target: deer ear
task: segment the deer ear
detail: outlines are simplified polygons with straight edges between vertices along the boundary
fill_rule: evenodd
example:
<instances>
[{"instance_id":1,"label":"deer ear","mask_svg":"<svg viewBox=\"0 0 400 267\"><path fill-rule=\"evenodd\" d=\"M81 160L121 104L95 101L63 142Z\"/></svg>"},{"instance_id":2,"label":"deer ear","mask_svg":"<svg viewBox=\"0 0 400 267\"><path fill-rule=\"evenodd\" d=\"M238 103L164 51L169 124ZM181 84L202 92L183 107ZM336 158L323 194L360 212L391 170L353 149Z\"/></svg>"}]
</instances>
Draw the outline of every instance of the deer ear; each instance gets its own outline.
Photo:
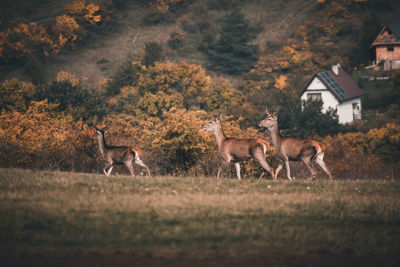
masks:
<instances>
[{"instance_id":1,"label":"deer ear","mask_svg":"<svg viewBox=\"0 0 400 267\"><path fill-rule=\"evenodd\" d=\"M221 121L223 120L223 116L222 113L220 113L217 118L220 122Z\"/></svg>"},{"instance_id":2,"label":"deer ear","mask_svg":"<svg viewBox=\"0 0 400 267\"><path fill-rule=\"evenodd\" d=\"M277 116L277 112L275 112L271 115L276 118Z\"/></svg>"}]
</instances>

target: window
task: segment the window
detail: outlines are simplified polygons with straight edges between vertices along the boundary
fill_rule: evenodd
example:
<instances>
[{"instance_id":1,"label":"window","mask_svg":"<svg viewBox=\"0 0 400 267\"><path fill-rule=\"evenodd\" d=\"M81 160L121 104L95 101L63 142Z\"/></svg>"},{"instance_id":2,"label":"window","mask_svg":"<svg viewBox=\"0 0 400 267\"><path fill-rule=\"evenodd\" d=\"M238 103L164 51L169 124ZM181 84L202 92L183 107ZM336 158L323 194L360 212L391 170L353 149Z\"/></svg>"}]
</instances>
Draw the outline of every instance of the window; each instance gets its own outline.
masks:
<instances>
[{"instance_id":1,"label":"window","mask_svg":"<svg viewBox=\"0 0 400 267\"><path fill-rule=\"evenodd\" d=\"M310 100L313 101L320 101L322 100L321 93L308 93L307 96L307 100L310 101Z\"/></svg>"},{"instance_id":2,"label":"window","mask_svg":"<svg viewBox=\"0 0 400 267\"><path fill-rule=\"evenodd\" d=\"M387 51L394 51L394 47L392 46L388 46L387 49Z\"/></svg>"}]
</instances>

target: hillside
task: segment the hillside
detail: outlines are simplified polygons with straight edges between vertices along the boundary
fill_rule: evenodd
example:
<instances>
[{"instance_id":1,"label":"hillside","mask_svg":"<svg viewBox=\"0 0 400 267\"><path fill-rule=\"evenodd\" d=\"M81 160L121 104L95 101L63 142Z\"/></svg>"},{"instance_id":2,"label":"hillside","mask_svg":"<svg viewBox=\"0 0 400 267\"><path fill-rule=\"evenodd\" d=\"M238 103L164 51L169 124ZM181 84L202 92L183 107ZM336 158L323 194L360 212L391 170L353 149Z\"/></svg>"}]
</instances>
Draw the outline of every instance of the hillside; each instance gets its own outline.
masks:
<instances>
[{"instance_id":1,"label":"hillside","mask_svg":"<svg viewBox=\"0 0 400 267\"><path fill-rule=\"evenodd\" d=\"M93 134L91 126L109 126L110 142L114 144L138 144L161 174L185 174L208 175L213 173L215 161L208 155L215 152L214 140L208 135L199 131L203 124L218 113L223 113L228 136L269 138L257 125L264 116L265 105L272 112L278 112L280 132L284 135L302 138L314 138L332 147L343 147L343 151L331 152L334 171L369 173L369 168L361 169L357 160L348 167L348 161L342 162L344 150L349 155L364 153L372 163L378 157L382 164L375 169L390 170L398 158L387 156L398 150L397 131L400 118L400 71L384 74L391 80L367 82L365 76L375 76L375 70L362 68L369 62L369 44L385 22L395 19L400 9L400 2L392 0L281 1L267 0L238 1L232 0L145 0L64 1L59 5L54 1L36 0L19 7L22 1L8 2L8 12L1 10L0 55L0 116L1 124L0 139L7 155L0 163L3 167L15 166L48 169L97 171L96 147L88 142ZM298 94L317 71L326 70L338 62L366 92L361 106L371 115L354 124L340 125L335 109L324 114L321 110L321 102L302 104ZM243 168L247 176L261 175L255 166L249 164ZM349 152L348 144L356 150ZM361 140L355 144L350 140Z\"/></svg>"},{"instance_id":2,"label":"hillside","mask_svg":"<svg viewBox=\"0 0 400 267\"><path fill-rule=\"evenodd\" d=\"M120 9L112 10L113 21L111 22L112 26L106 25L90 35L90 39L72 51L50 58L46 65L41 66L46 76L46 80L52 80L59 71L63 70L74 74L93 85L106 78L115 71L118 66L130 56L137 59L144 50L145 43L151 41L161 43L167 58L174 61L183 60L193 63L205 65L204 55L197 51L196 47L199 36L195 34L188 34L183 47L177 51L169 49L167 44L170 34L181 27L181 22L200 9L206 10L206 19L215 24L212 26L218 28L218 21L229 9L209 9L207 1L194 1L172 23L162 23L155 25L144 25L142 20L152 12L150 7L138 1L129 1ZM241 7L253 25L258 25L262 28L255 41L259 46L265 46L265 42L279 42L292 36L297 30L296 26L302 24L315 7L318 2L305 0L299 1L292 0L281 2L270 0L263 1L249 1ZM28 18L32 21L39 21L45 19L41 10L51 9L50 18L60 12L62 4L58 2L56 10L51 0L46 7L43 3L39 10L33 9L33 13ZM10 77L16 74L13 71L6 76ZM63 2L68 5L68 0Z\"/></svg>"},{"instance_id":3,"label":"hillside","mask_svg":"<svg viewBox=\"0 0 400 267\"><path fill-rule=\"evenodd\" d=\"M146 42L157 42L161 44L164 50L165 58L174 61L185 60L192 63L206 65L205 55L197 49L202 37L198 32L184 32L184 41L182 47L175 50L170 48L167 43L172 32L176 31L181 32L185 24L192 19L200 18L210 24L211 34L217 34L220 27L220 19L234 6L236 1L219 0L199 1L187 1L186 5L175 14L171 20L147 26L143 21L154 12L154 8L145 1L96 1L106 5L112 15L111 21L91 32L84 40L80 41L75 49L49 58L45 63L35 63L34 67L39 67L46 82L54 79L57 72L63 70L74 74L91 85L97 87L100 82L115 72L117 68L129 56L137 59L142 56ZM252 25L258 28L257 38L253 41L260 47L265 47L268 53L275 53L274 49L268 47L267 43L282 45L298 31L300 26L321 10L320 1L294 0L282 1L266 0L241 2L239 5ZM72 3L72 0L58 1L7 1L2 4L3 9L1 15L4 28L23 17L22 21L33 22L45 21L60 14L65 6ZM392 9L383 8L374 1L370 1L382 24L395 19L399 6L393 2ZM346 26L360 27L363 9L352 10ZM29 76L24 75L23 69L3 67L3 79L18 76L29 80ZM346 47L355 45L349 43L349 33L358 32L356 27L341 37L344 41L340 45ZM15 6L27 5L26 9L19 9Z\"/></svg>"}]
</instances>

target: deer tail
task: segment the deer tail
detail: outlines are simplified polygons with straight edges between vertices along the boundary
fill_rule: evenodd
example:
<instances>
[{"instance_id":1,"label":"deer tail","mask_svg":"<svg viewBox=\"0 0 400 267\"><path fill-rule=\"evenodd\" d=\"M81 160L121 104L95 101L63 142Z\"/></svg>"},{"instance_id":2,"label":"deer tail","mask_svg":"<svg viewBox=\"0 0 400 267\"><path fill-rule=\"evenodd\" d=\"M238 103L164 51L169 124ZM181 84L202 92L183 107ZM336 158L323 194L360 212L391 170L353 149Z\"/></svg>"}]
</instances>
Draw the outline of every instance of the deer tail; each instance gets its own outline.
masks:
<instances>
[{"instance_id":1,"label":"deer tail","mask_svg":"<svg viewBox=\"0 0 400 267\"><path fill-rule=\"evenodd\" d=\"M142 156L142 151L133 147L131 147L131 151L134 153L135 157L136 158L140 158L141 154Z\"/></svg>"},{"instance_id":2,"label":"deer tail","mask_svg":"<svg viewBox=\"0 0 400 267\"><path fill-rule=\"evenodd\" d=\"M312 145L315 150L316 153L315 154L312 159L313 162L318 156L322 156L323 159L325 149L325 145L317 142L313 141Z\"/></svg>"},{"instance_id":3,"label":"deer tail","mask_svg":"<svg viewBox=\"0 0 400 267\"><path fill-rule=\"evenodd\" d=\"M259 141L260 144L262 145L264 154L265 155L269 149L270 148L270 144L266 141L260 138Z\"/></svg>"}]
</instances>

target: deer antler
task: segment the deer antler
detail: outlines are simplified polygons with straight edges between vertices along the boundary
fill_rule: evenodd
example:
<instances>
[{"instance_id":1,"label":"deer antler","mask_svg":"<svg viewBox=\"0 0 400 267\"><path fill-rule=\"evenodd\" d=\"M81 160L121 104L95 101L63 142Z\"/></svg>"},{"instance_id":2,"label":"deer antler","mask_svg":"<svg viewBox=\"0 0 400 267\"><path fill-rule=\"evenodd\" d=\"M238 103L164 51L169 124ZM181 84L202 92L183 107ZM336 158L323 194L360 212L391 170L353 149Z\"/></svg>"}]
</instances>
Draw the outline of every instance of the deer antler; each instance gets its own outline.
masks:
<instances>
[{"instance_id":1,"label":"deer antler","mask_svg":"<svg viewBox=\"0 0 400 267\"><path fill-rule=\"evenodd\" d=\"M270 114L267 107L266 106L266 110L265 111L267 115L271 115Z\"/></svg>"},{"instance_id":2,"label":"deer antler","mask_svg":"<svg viewBox=\"0 0 400 267\"><path fill-rule=\"evenodd\" d=\"M218 114L216 118L217 119L220 121L224 120L223 119L223 114L220 112L218 112Z\"/></svg>"}]
</instances>

